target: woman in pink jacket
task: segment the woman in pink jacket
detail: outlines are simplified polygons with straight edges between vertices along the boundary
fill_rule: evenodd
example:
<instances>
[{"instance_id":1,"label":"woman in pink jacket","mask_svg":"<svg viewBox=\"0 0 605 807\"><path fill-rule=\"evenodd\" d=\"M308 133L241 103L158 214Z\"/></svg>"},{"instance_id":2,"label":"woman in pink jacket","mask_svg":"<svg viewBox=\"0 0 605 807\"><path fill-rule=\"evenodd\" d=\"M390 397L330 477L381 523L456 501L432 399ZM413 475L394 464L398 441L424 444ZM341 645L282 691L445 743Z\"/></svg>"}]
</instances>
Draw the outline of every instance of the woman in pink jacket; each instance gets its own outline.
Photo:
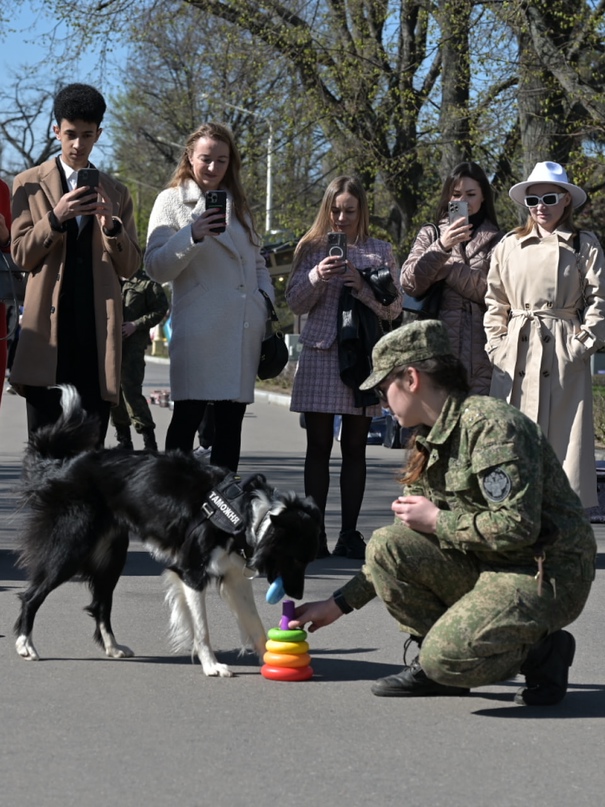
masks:
<instances>
[{"instance_id":1,"label":"woman in pink jacket","mask_svg":"<svg viewBox=\"0 0 605 807\"><path fill-rule=\"evenodd\" d=\"M395 319L402 309L396 265L390 243L369 237L369 213L365 190L356 177L341 176L332 181L326 190L315 222L298 244L286 294L287 303L296 315L309 315L300 337L303 347L294 381L291 410L305 413L307 444L304 474L306 495L312 496L324 515L326 507L330 477L330 458L333 442L335 414L342 414L341 450L342 460L340 479L341 503L341 531L333 554L362 560L365 555L365 541L356 528L365 488L366 472L366 441L372 417L382 412L377 397L368 406L359 401L354 388L344 383L341 377L342 362L339 357L338 321L343 289L348 288L356 301L383 320ZM391 303L380 303L358 269L385 267L390 273L396 295ZM328 254L327 234L331 231L346 235L348 260ZM330 555L324 529L318 557Z\"/></svg>"},{"instance_id":2,"label":"woman in pink jacket","mask_svg":"<svg viewBox=\"0 0 605 807\"><path fill-rule=\"evenodd\" d=\"M435 229L429 225L422 227L410 253L401 270L401 284L404 294L418 297L424 295L435 282L445 280L439 313L439 318L446 327L453 351L466 367L472 394L489 394L492 369L485 350L486 337L483 326L488 271L492 252L503 235L498 226L489 180L480 166L472 162L463 162L455 167L444 183L436 215L440 237L435 238ZM448 202L458 200L468 202L469 222L461 218L450 224L448 218Z\"/></svg>"}]
</instances>

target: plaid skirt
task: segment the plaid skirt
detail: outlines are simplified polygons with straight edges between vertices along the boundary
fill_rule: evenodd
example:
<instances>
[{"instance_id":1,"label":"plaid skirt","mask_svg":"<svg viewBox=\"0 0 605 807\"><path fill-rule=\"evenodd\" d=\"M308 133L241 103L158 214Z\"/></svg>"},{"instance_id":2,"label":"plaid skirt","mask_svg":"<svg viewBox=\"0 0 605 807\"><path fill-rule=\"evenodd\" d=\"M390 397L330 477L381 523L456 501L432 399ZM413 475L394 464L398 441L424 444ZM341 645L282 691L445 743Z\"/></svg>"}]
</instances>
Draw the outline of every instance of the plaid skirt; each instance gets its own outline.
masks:
<instances>
[{"instance_id":1,"label":"plaid skirt","mask_svg":"<svg viewBox=\"0 0 605 807\"><path fill-rule=\"evenodd\" d=\"M334 414L348 414L373 417L381 415L382 411L380 404L362 408L354 406L354 391L342 382L340 376L337 341L328 349L321 349L303 346L299 359L293 385L290 410L296 412L318 412Z\"/></svg>"}]
</instances>

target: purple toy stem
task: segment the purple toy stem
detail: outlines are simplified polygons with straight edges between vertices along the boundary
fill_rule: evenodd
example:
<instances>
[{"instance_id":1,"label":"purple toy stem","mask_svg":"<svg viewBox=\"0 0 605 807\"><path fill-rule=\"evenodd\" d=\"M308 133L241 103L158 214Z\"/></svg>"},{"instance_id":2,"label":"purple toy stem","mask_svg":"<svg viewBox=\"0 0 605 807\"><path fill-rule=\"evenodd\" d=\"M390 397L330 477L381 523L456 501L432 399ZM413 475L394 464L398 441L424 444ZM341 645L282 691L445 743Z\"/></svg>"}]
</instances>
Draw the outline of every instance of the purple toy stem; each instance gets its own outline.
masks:
<instances>
[{"instance_id":1,"label":"purple toy stem","mask_svg":"<svg viewBox=\"0 0 605 807\"><path fill-rule=\"evenodd\" d=\"M285 600L282 604L282 615L279 626L281 630L288 630L290 621L295 619L295 603L291 600Z\"/></svg>"}]
</instances>

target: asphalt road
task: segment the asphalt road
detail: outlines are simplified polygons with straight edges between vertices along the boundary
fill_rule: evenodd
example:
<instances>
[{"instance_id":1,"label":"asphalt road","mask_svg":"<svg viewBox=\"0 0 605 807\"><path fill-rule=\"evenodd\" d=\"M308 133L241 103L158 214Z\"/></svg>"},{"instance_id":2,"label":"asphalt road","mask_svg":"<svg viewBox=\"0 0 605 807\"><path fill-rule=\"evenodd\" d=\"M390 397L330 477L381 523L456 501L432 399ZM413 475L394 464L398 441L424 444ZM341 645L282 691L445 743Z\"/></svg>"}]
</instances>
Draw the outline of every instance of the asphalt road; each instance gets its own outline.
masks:
<instances>
[{"instance_id":1,"label":"asphalt road","mask_svg":"<svg viewBox=\"0 0 605 807\"><path fill-rule=\"evenodd\" d=\"M470 697L404 700L379 699L370 694L371 681L399 669L404 638L378 601L309 637L315 677L305 684L264 681L253 656L238 656L235 623L214 590L207 597L213 643L219 657L239 673L233 679L207 679L189 657L171 654L167 640L167 618L159 566L135 543L113 601L116 638L136 650L134 659L108 660L92 642L92 621L82 610L89 597L84 585L71 581L52 594L40 611L34 635L42 662L26 662L15 654L12 631L24 578L14 564L20 521L11 491L18 477L26 433L23 401L5 394L0 409L0 690L1 716L0 795L2 804L20 807L96 806L263 807L402 805L409 807L513 807L517 805L595 807L602 804L605 786L603 724L605 713L603 642L605 527L595 526L600 547L598 576L586 609L572 629L579 643L568 696L561 706L537 711L514 706L511 699L520 681L508 681L471 692ZM275 485L301 491L305 436L288 407L262 396L249 410L244 422L242 472L262 470ZM369 446L368 489L360 527L366 535L390 519L389 504L399 490L394 478L399 452ZM309 566L306 598L325 598L359 567L355 562L330 557ZM260 614L267 627L277 624L281 609L265 603L266 581L254 581ZM148 365L146 390L168 386L166 365ZM334 544L338 529L337 477L328 512L329 543ZM171 411L153 407L162 443ZM336 443L333 462L336 471L339 449Z\"/></svg>"}]
</instances>

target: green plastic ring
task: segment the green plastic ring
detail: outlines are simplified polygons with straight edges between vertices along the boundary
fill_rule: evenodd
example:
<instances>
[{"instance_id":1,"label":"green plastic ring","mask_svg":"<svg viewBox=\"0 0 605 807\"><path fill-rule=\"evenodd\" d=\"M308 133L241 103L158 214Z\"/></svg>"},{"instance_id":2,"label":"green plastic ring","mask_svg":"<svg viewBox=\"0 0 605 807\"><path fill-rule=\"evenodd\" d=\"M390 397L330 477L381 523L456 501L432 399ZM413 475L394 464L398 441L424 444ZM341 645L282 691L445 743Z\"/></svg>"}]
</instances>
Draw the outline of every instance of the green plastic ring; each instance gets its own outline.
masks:
<instances>
[{"instance_id":1,"label":"green plastic ring","mask_svg":"<svg viewBox=\"0 0 605 807\"><path fill-rule=\"evenodd\" d=\"M268 638L275 641L292 642L305 641L307 637L307 632L301 629L284 630L277 628L272 628L268 630Z\"/></svg>"}]
</instances>

